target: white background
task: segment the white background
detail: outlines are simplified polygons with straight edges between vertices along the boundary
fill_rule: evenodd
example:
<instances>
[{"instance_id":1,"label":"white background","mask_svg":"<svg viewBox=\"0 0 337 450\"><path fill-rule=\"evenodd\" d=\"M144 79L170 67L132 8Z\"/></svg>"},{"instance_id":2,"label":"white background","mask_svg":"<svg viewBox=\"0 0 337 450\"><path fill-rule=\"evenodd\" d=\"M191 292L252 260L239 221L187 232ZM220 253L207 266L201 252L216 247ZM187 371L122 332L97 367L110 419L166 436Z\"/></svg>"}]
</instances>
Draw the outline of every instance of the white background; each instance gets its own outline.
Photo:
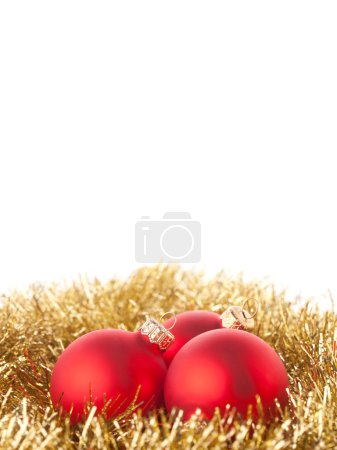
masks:
<instances>
[{"instance_id":1,"label":"white background","mask_svg":"<svg viewBox=\"0 0 337 450\"><path fill-rule=\"evenodd\" d=\"M127 276L137 265L134 259L134 224L143 214L158 219L167 211L189 211L202 225L202 260L199 267L212 274L223 268L233 273L243 270L247 277L266 276L297 293L319 295L330 289L337 294L336 182L337 106L337 2L262 1L194 2L179 1L95 2L54 1L1 1L0 15L0 290L22 287L36 280L59 280L75 277L80 273L104 278L116 275Z\"/></svg>"}]
</instances>

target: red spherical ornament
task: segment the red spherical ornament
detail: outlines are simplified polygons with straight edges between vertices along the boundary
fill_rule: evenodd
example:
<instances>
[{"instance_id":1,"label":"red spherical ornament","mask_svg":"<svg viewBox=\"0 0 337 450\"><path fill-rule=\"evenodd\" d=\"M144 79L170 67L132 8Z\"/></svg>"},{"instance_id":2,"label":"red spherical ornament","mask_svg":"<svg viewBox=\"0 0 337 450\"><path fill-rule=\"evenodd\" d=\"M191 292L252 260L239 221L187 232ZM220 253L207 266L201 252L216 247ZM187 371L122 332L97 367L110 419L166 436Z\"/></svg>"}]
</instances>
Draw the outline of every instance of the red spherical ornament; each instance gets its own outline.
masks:
<instances>
[{"instance_id":1,"label":"red spherical ornament","mask_svg":"<svg viewBox=\"0 0 337 450\"><path fill-rule=\"evenodd\" d=\"M200 334L215 329L222 328L222 323L221 318L218 314L208 311L186 311L175 316L166 321L163 325L168 329L173 328L172 332L173 332L175 339L168 349L163 353L163 357L168 367L170 365L172 360L180 349L190 340Z\"/></svg>"},{"instance_id":2,"label":"red spherical ornament","mask_svg":"<svg viewBox=\"0 0 337 450\"><path fill-rule=\"evenodd\" d=\"M175 339L171 346L167 349L163 355L165 361L168 367L177 353L187 342L198 335L211 330L223 328L252 329L254 325L254 321L247 311L238 306L230 306L221 316L213 312L201 310L199 311L187 311L179 314L171 318L164 323L164 326L168 329L173 328L173 332Z\"/></svg>"},{"instance_id":3,"label":"red spherical ornament","mask_svg":"<svg viewBox=\"0 0 337 450\"><path fill-rule=\"evenodd\" d=\"M203 418L211 419L217 406L223 415L228 404L246 418L248 406L252 405L254 418L258 415L256 396L259 395L266 417L276 415L275 400L276 397L283 408L289 400L286 390L288 386L288 379L286 370L279 356L268 344L258 337L248 332L231 329L223 329L206 332L191 340L177 353L168 370L165 385L165 403L170 412L174 406L183 410L185 419L189 418L199 409Z\"/></svg>"},{"instance_id":4,"label":"red spherical ornament","mask_svg":"<svg viewBox=\"0 0 337 450\"><path fill-rule=\"evenodd\" d=\"M136 402L145 414L150 409L161 406L163 398L163 389L166 372L166 366L162 358L162 353L160 349L166 346L173 336L168 336L162 326L147 322L140 331L134 332L112 329L97 330L89 333L77 339L66 348L59 358L54 368L51 379L50 388L51 397L55 407L70 414L73 424L86 416L89 406L96 405L98 413L103 411L107 418L114 417L124 412L130 405L136 397Z\"/></svg>"}]
</instances>

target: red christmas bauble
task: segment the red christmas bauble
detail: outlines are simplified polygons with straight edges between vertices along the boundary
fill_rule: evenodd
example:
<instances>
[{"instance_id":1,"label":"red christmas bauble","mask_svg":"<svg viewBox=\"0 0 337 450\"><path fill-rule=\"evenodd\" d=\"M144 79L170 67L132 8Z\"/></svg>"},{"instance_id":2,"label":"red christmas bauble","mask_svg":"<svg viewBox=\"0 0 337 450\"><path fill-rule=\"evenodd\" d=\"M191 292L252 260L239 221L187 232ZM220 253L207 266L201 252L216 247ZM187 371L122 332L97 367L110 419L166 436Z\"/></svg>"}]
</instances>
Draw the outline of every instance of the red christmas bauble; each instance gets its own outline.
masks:
<instances>
[{"instance_id":1,"label":"red christmas bauble","mask_svg":"<svg viewBox=\"0 0 337 450\"><path fill-rule=\"evenodd\" d=\"M163 354L163 357L168 367L172 360L180 349L190 340L200 334L215 329L222 328L222 322L221 318L218 314L208 311L198 310L200 311L187 311L179 314L171 318L164 323L165 328L169 329L173 327L172 333L173 332L175 340Z\"/></svg>"},{"instance_id":2,"label":"red christmas bauble","mask_svg":"<svg viewBox=\"0 0 337 450\"><path fill-rule=\"evenodd\" d=\"M188 419L199 409L203 418L211 419L217 406L223 415L228 404L245 418L249 404L253 406L253 417L258 415L256 396L260 396L265 414L270 417L276 414L275 397L284 408L289 400L286 390L288 386L288 379L286 370L279 356L268 344L258 337L248 332L231 329L220 329L206 332L189 341L177 354L169 367L165 384L165 405L170 412L173 407L184 410L184 418Z\"/></svg>"},{"instance_id":3,"label":"red christmas bauble","mask_svg":"<svg viewBox=\"0 0 337 450\"><path fill-rule=\"evenodd\" d=\"M162 353L158 344L158 332L154 325L151 330L157 333L151 337L148 333L149 329L136 332L112 329L104 329L91 332L77 339L66 348L59 358L54 368L51 379L50 388L51 397L55 407L71 414L71 421L75 423L85 417L89 406L96 405L98 413L103 411L107 418L114 417L124 412L130 405L136 397L135 405L140 405L144 414L151 409L161 406L163 399L163 389L166 372L166 366L162 358Z\"/></svg>"}]
</instances>

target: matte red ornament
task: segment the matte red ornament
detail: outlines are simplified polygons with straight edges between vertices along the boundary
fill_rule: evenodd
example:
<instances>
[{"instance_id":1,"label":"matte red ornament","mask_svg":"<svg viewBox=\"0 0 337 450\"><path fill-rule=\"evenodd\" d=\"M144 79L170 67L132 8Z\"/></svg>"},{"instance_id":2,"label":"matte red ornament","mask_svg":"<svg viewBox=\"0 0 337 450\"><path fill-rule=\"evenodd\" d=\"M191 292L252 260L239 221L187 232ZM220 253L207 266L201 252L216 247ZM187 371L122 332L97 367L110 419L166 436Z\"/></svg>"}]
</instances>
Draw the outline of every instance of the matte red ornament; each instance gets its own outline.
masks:
<instances>
[{"instance_id":1,"label":"matte red ornament","mask_svg":"<svg viewBox=\"0 0 337 450\"><path fill-rule=\"evenodd\" d=\"M194 338L184 345L174 358L168 370L165 385L165 405L170 412L173 407L184 410L184 418L188 419L199 410L202 418L211 419L217 406L223 415L228 404L245 418L249 404L253 406L252 413L255 418L258 414L256 396L259 395L266 416L270 417L276 415L275 399L276 397L283 408L288 402L288 395L286 391L288 384L287 372L279 356L267 343L255 335L247 332L233 329L220 329L206 332Z\"/></svg>"},{"instance_id":2,"label":"matte red ornament","mask_svg":"<svg viewBox=\"0 0 337 450\"><path fill-rule=\"evenodd\" d=\"M175 337L174 341L163 355L164 359L168 367L170 365L172 360L180 349L189 341L193 338L205 332L216 329L225 328L252 329L254 325L254 321L249 313L239 306L230 306L221 316L213 312L201 310L197 311L187 311L179 314L171 318L164 323L164 326L168 329L174 327L173 333Z\"/></svg>"},{"instance_id":3,"label":"matte red ornament","mask_svg":"<svg viewBox=\"0 0 337 450\"><path fill-rule=\"evenodd\" d=\"M202 333L215 329L222 328L221 318L218 314L208 311L186 311L175 316L164 322L164 326L167 328L175 327L173 332L175 339L168 349L164 352L163 357L168 367L170 365L172 360L180 349L189 341L196 336Z\"/></svg>"},{"instance_id":4,"label":"matte red ornament","mask_svg":"<svg viewBox=\"0 0 337 450\"><path fill-rule=\"evenodd\" d=\"M72 423L78 422L87 415L88 407L95 405L98 413L103 411L107 418L114 417L125 412L137 395L135 404L140 406L144 414L151 409L161 406L163 401L163 389L166 372L166 366L162 358L162 350L166 348L174 338L169 331L153 319L149 319L138 332L130 332L122 330L110 329L97 330L84 335L77 339L66 348L57 361L52 374L50 386L50 392L53 403L56 408L61 408L63 413L70 413Z\"/></svg>"}]
</instances>

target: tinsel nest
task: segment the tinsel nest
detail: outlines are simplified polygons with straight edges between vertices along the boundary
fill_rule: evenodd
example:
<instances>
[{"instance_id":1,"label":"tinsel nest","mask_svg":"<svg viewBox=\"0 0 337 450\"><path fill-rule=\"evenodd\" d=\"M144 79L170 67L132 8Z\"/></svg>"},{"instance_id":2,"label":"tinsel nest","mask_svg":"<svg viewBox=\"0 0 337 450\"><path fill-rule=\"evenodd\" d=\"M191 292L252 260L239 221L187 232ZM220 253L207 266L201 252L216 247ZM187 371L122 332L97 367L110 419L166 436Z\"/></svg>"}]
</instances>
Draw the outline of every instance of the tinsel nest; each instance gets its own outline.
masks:
<instances>
[{"instance_id":1,"label":"tinsel nest","mask_svg":"<svg viewBox=\"0 0 337 450\"><path fill-rule=\"evenodd\" d=\"M317 306L309 301L301 304L285 300L285 292L276 292L272 285L263 281L245 282L240 276L233 278L222 273L208 280L202 274L172 266L156 266L139 270L124 281L114 279L106 283L81 278L69 286L50 285L46 286L34 285L25 293L14 292L8 297L3 296L0 300L0 449L25 448L71 449L75 448L98 449L113 448L138 449L187 449L208 448L255 449L337 449L337 395L335 346L336 342L336 316L333 311L320 312ZM105 421L92 413L84 423L71 427L68 420L61 419L51 404L48 388L53 365L64 348L80 335L98 328L122 328L132 331L138 329L147 314L158 318L166 312L204 309L221 313L230 304L241 304L249 296L259 300L260 306L255 333L274 347L284 362L289 375L292 406L271 424L266 425L262 418L255 424L231 416L224 421L217 412L212 421L205 424L195 419L183 424L179 410L169 417L164 411L155 412L145 418L135 413L130 419Z\"/></svg>"}]
</instances>

